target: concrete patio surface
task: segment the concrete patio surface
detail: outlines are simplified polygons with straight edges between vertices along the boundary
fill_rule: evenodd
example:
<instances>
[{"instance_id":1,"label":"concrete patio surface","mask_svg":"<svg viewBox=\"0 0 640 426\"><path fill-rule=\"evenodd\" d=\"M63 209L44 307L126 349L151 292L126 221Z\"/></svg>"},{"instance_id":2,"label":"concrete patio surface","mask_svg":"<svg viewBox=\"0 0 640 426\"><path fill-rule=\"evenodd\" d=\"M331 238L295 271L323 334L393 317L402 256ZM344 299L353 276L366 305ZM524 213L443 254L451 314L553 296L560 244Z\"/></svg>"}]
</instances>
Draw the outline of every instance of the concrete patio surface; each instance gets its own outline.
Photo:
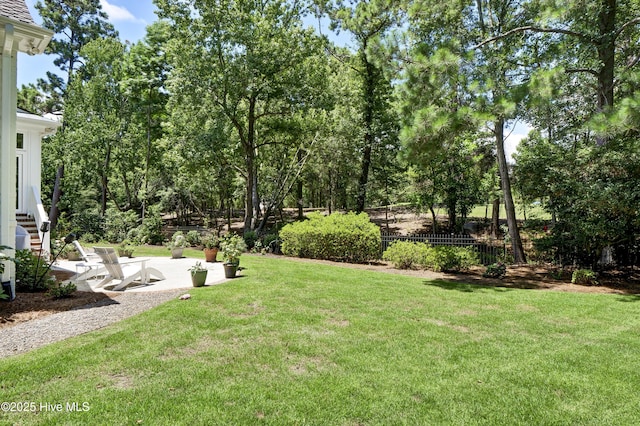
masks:
<instances>
[{"instance_id":1,"label":"concrete patio surface","mask_svg":"<svg viewBox=\"0 0 640 426\"><path fill-rule=\"evenodd\" d=\"M208 271L205 286L209 286L219 284L227 281L224 275L224 270L222 262L208 263L202 259L188 258L172 259L168 257L135 257L132 259L123 259L123 262L136 261L146 259L146 267L158 269L164 276L164 280L153 280L144 286L134 283L122 291L127 292L146 292L161 291L193 288L190 275L188 269L193 266L199 260ZM83 262L78 262L63 260L57 260L53 267L57 269L67 270L73 273L82 273L85 269L81 266ZM108 292L112 290L97 287L101 279L91 279L83 282L76 282L79 291Z\"/></svg>"}]
</instances>

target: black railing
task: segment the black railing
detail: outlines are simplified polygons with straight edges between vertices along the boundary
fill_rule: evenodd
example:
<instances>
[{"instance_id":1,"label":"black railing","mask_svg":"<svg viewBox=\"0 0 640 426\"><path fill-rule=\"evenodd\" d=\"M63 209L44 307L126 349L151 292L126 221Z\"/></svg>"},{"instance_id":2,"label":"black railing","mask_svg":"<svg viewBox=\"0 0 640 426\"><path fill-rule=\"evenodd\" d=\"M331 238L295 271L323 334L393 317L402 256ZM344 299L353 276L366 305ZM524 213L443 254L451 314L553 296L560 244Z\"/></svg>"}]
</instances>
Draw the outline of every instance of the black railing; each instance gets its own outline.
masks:
<instances>
[{"instance_id":1,"label":"black railing","mask_svg":"<svg viewBox=\"0 0 640 426\"><path fill-rule=\"evenodd\" d=\"M383 253L393 241L407 241L428 243L433 246L438 246L443 245L447 246L472 247L478 254L479 259L482 264L487 265L495 262L504 259L507 250L504 239L498 239L487 237L475 237L465 234L411 234L405 235L381 233L381 240L382 241L381 248Z\"/></svg>"}]
</instances>

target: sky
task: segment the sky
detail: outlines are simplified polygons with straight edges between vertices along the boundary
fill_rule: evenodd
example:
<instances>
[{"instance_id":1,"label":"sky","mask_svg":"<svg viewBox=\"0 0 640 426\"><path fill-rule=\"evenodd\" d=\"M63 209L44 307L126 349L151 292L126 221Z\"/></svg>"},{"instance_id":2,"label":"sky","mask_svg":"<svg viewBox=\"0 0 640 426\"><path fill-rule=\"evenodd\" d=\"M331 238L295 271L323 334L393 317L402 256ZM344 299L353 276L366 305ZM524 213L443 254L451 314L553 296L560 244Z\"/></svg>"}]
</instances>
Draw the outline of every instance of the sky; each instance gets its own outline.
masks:
<instances>
[{"instance_id":1,"label":"sky","mask_svg":"<svg viewBox=\"0 0 640 426\"><path fill-rule=\"evenodd\" d=\"M144 38L147 26L156 20L155 7L151 0L100 0L103 10L109 15L109 20L118 32L121 40L134 43ZM53 65L54 56L45 54L30 56L20 52L18 59L18 87L30 83L36 83L38 78L45 78L47 70L60 74L60 70ZM510 133L505 142L505 150L508 162L512 162L511 154L515 152L517 144L527 135L529 128L525 123L520 122L515 125L514 131ZM41 24L42 20L34 6L38 0L25 0L36 24ZM332 41L341 44L346 44L350 41L342 34ZM307 24L317 26L317 21L308 20ZM329 32L325 29L325 34Z\"/></svg>"},{"instance_id":2,"label":"sky","mask_svg":"<svg viewBox=\"0 0 640 426\"><path fill-rule=\"evenodd\" d=\"M109 16L109 20L119 33L121 40L135 42L145 37L145 27L157 19L154 12L155 8L151 0L100 0L103 9ZM30 83L36 83L37 79L46 77L46 72L50 71L60 74L60 70L53 65L54 56L44 54L31 56L21 53L18 58L18 87ZM40 25L42 20L34 6L38 0L26 0L27 5L36 24Z\"/></svg>"}]
</instances>

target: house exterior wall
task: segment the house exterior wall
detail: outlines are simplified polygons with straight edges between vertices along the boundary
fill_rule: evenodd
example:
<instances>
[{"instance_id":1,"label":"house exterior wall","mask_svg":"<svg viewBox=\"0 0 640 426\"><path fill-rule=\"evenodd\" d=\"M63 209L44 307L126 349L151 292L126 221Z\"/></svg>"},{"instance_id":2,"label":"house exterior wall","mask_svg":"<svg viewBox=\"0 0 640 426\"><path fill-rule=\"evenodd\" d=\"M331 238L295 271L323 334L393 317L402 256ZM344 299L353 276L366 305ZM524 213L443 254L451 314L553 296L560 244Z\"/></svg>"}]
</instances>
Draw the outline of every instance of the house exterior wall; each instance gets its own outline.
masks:
<instances>
[{"instance_id":1,"label":"house exterior wall","mask_svg":"<svg viewBox=\"0 0 640 426\"><path fill-rule=\"evenodd\" d=\"M52 32L34 25L32 20L27 18L28 11L24 0L2 0L0 11L0 153L0 245L12 247L15 243L15 235L16 223L15 215L16 201L16 118L17 96L17 58L18 52L24 52L30 54L41 54L53 36ZM0 278L2 282L10 282L12 291L15 291L15 265L11 262L4 262L5 270ZM11 257L15 254L15 250L4 250L3 252Z\"/></svg>"},{"instance_id":2,"label":"house exterior wall","mask_svg":"<svg viewBox=\"0 0 640 426\"><path fill-rule=\"evenodd\" d=\"M41 166L42 156L41 149L43 137L54 133L61 123L56 121L30 114L18 113L17 117L16 134L23 134L24 149L15 148L17 155L23 154L23 165L21 190L23 199L22 208L16 212L35 215L36 206L32 204L31 196L34 188L40 193L41 181Z\"/></svg>"},{"instance_id":3,"label":"house exterior wall","mask_svg":"<svg viewBox=\"0 0 640 426\"><path fill-rule=\"evenodd\" d=\"M0 181L0 245L12 247L15 245L15 231L16 227L15 210L16 203L15 199L16 177L15 167L16 155L16 127L17 79L17 42L12 24L0 22L0 45L2 49L0 63L0 121L1 125L0 132L0 170L2 174ZM5 271L1 278L3 282L10 281L12 286L15 287L15 265L11 262L5 262ZM12 257L14 254L14 250L7 250L7 254Z\"/></svg>"}]
</instances>

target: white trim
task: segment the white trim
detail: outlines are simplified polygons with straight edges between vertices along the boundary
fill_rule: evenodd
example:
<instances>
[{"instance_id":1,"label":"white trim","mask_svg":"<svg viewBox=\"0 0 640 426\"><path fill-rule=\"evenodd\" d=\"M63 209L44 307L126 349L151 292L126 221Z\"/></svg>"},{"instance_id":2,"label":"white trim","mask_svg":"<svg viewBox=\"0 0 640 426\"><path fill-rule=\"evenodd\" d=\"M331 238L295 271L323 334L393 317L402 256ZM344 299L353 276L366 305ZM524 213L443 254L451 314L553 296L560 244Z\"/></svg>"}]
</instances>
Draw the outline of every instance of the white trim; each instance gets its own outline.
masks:
<instances>
[{"instance_id":1,"label":"white trim","mask_svg":"<svg viewBox=\"0 0 640 426\"><path fill-rule=\"evenodd\" d=\"M24 186L25 168L24 166L25 162L24 160L26 155L24 150L19 150L16 154L16 180L17 178L16 187L16 213L27 213L25 209L25 195Z\"/></svg>"},{"instance_id":2,"label":"white trim","mask_svg":"<svg viewBox=\"0 0 640 426\"><path fill-rule=\"evenodd\" d=\"M44 50L51 40L53 36L53 32L38 26L24 23L5 17L0 16L0 26L8 30L11 26L11 32L15 34L16 50L22 52L32 55L44 53Z\"/></svg>"}]
</instances>

